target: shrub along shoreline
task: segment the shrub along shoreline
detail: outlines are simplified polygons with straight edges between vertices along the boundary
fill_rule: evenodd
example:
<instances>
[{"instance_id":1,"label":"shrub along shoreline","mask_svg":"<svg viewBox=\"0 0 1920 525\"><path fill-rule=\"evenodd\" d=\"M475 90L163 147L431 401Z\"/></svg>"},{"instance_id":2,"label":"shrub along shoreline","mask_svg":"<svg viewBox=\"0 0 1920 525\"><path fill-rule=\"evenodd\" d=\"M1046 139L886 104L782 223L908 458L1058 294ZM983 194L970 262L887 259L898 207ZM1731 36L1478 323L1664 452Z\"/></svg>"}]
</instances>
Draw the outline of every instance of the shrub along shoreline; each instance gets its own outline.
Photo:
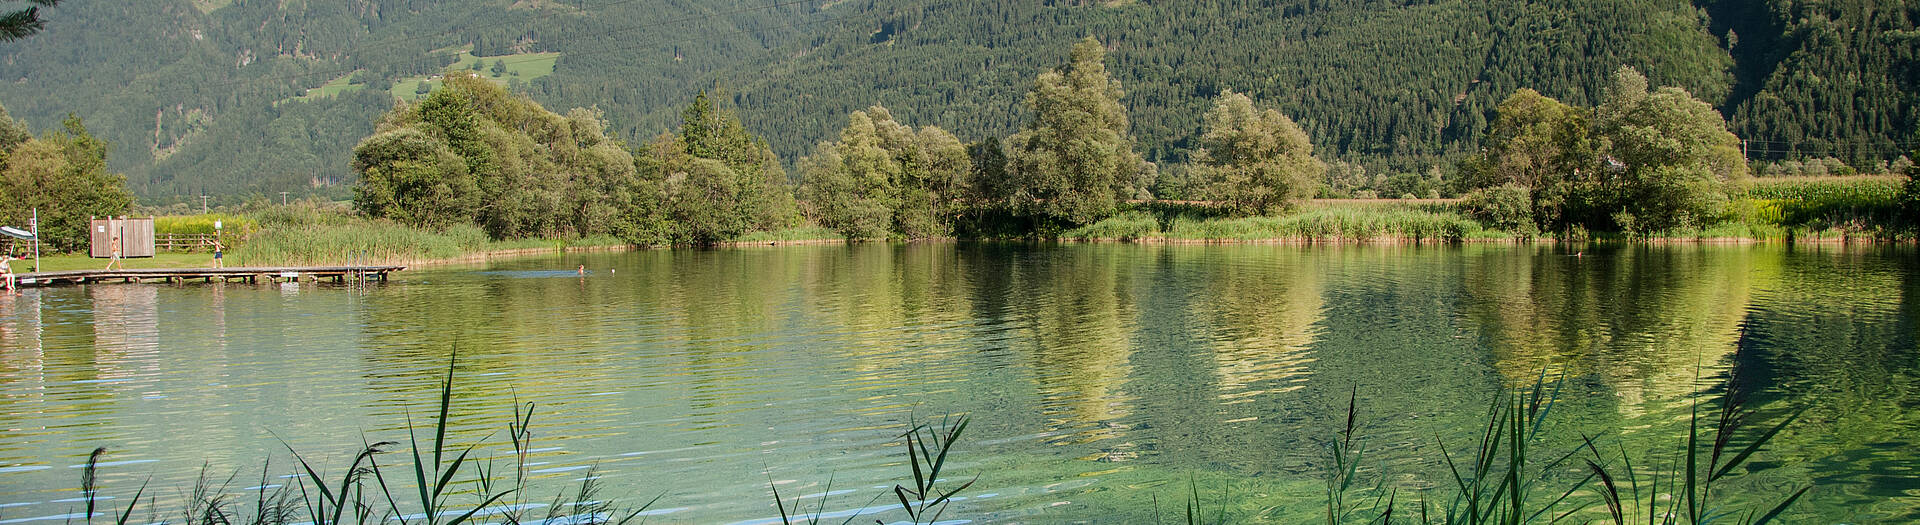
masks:
<instances>
[{"instance_id":1,"label":"shrub along shoreline","mask_svg":"<svg viewBox=\"0 0 1920 525\"><path fill-rule=\"evenodd\" d=\"M1897 218L1897 208L1884 189L1850 189L1848 185L1890 186L1888 178L1859 178L1767 181L1756 184L1734 207L1750 210L1708 227L1672 230L1640 236L1603 232L1554 235L1528 235L1492 228L1464 213L1459 202L1440 200L1383 201L1315 200L1279 214L1248 217L1219 216L1193 203L1139 202L1115 215L1086 226L1047 233L998 237L947 236L918 239L909 242L1024 242L1222 245L1229 244L1306 245L1390 245L1574 243L1713 244L1791 243L1796 244L1915 243L1915 232ZM303 203L220 217L245 229L229 229L230 266L315 265L369 263L426 266L483 262L495 258L567 253L689 247L693 244L636 244L614 236L494 240L475 227L458 225L438 230L357 216L345 208ZM862 242L821 226L800 226L773 231L752 232L704 246L725 248L815 246ZM199 224L199 216L169 217L163 224ZM1857 200L1844 196L1876 192L1881 196Z\"/></svg>"}]
</instances>

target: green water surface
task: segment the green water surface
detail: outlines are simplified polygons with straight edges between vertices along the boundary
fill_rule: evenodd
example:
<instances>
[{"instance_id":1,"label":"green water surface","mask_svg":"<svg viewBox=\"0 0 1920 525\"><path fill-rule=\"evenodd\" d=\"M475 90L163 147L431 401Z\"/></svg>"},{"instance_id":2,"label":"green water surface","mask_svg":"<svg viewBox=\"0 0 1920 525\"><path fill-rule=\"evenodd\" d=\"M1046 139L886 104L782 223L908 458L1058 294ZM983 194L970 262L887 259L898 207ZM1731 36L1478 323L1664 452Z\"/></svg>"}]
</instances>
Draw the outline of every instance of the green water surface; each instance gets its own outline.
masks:
<instances>
[{"instance_id":1,"label":"green water surface","mask_svg":"<svg viewBox=\"0 0 1920 525\"><path fill-rule=\"evenodd\" d=\"M241 500L292 482L288 446L338 473L364 440L405 440L406 419L430 420L451 353L458 349L452 442L486 441L483 454L505 461L505 429L516 402L535 404L532 502L545 502L593 472L609 497L636 505L659 495L654 522L727 523L775 518L768 481L809 508L843 513L892 504L889 488L910 476L898 436L908 424L960 412L974 418L948 467L950 483L979 480L946 516L974 522L1173 522L1195 482L1205 501L1244 521L1290 523L1316 520L1328 444L1344 425L1348 398L1356 392L1368 471L1410 494L1442 486L1440 446L1467 447L1494 396L1550 373L1565 380L1539 449L1570 450L1583 434L1657 458L1680 443L1694 396L1718 396L1729 374L1750 394L1758 426L1802 407L1807 412L1749 465L1732 490L1771 498L1812 484L1815 488L1788 516L1795 523L1907 523L1920 521L1920 259L1912 247L1642 246L1589 248L1578 258L1551 246L1384 247L870 244L574 255L402 272L389 283L362 288L326 284L100 285L39 289L0 299L0 523L58 524L78 510L80 465L95 446L107 446L101 493L123 499L148 480L164 521L205 469ZM884 511L854 522L903 518Z\"/></svg>"}]
</instances>

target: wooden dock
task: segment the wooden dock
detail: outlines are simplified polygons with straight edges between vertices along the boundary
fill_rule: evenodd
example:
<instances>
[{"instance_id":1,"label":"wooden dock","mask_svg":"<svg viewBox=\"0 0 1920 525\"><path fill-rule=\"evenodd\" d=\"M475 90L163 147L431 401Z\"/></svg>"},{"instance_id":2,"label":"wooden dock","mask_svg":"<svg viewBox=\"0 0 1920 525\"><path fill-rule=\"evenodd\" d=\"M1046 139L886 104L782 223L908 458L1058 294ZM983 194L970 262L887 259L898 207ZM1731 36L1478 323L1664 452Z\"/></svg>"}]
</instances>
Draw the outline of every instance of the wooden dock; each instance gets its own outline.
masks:
<instances>
[{"instance_id":1,"label":"wooden dock","mask_svg":"<svg viewBox=\"0 0 1920 525\"><path fill-rule=\"evenodd\" d=\"M258 267L90 270L20 273L17 277L21 286L41 286L114 282L134 283L151 281L174 282L200 281L205 282L284 282L330 280L336 282L361 281L386 281L389 273L405 270L405 266L383 265L377 266Z\"/></svg>"}]
</instances>

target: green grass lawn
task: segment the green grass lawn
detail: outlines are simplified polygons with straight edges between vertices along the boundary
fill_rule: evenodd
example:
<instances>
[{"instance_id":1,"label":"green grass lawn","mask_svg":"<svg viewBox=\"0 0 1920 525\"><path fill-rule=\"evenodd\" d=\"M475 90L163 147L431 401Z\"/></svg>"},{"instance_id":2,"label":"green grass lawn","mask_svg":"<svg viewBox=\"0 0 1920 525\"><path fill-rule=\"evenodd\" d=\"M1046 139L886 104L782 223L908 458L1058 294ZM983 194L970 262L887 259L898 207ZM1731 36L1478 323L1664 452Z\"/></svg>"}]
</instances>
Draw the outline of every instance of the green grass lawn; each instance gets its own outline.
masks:
<instances>
[{"instance_id":1,"label":"green grass lawn","mask_svg":"<svg viewBox=\"0 0 1920 525\"><path fill-rule=\"evenodd\" d=\"M456 62L446 67L448 71L474 73L503 86L513 79L529 81L551 75L561 54L557 52L516 54L484 57L474 55L470 52L461 52ZM288 98L281 101L310 101L333 96L365 88L365 85L351 84L350 80L357 71L330 80L318 87L308 89L304 95ZM438 88L442 84L437 75L411 77L395 80L389 91L394 97L410 101L417 101L425 96L416 92L420 84L428 84L429 90ZM491 70L496 61L504 63L506 71L496 77ZM434 53L448 52L458 50L450 48L436 51ZM472 69L477 62L480 66L478 72Z\"/></svg>"},{"instance_id":2,"label":"green grass lawn","mask_svg":"<svg viewBox=\"0 0 1920 525\"><path fill-rule=\"evenodd\" d=\"M151 258L123 258L124 267L131 269L186 268L211 268L211 253L160 253ZM43 255L41 259L42 271L98 270L106 267L107 259L95 259L82 254ZM31 271L32 259L22 261L12 261L12 267L17 271L24 272Z\"/></svg>"},{"instance_id":3,"label":"green grass lawn","mask_svg":"<svg viewBox=\"0 0 1920 525\"><path fill-rule=\"evenodd\" d=\"M504 86L511 78L527 82L552 74L561 52L529 53L483 57L467 52L461 54L457 62L447 67L448 71L473 73ZM418 92L418 86L424 82L430 89L437 89L441 83L436 75L405 78L395 81L389 91L397 98L414 102L425 97ZM491 70L496 61L504 64L507 71L496 77ZM477 62L481 68L477 71L471 69Z\"/></svg>"},{"instance_id":4,"label":"green grass lawn","mask_svg":"<svg viewBox=\"0 0 1920 525\"><path fill-rule=\"evenodd\" d=\"M209 13L233 3L233 0L192 0L194 7L203 13Z\"/></svg>"},{"instance_id":5,"label":"green grass lawn","mask_svg":"<svg viewBox=\"0 0 1920 525\"><path fill-rule=\"evenodd\" d=\"M305 95L290 98L285 100L311 101L326 97L330 97L351 91L363 89L365 85L356 85L349 82L354 73L349 73L329 81L317 88L309 89Z\"/></svg>"}]
</instances>

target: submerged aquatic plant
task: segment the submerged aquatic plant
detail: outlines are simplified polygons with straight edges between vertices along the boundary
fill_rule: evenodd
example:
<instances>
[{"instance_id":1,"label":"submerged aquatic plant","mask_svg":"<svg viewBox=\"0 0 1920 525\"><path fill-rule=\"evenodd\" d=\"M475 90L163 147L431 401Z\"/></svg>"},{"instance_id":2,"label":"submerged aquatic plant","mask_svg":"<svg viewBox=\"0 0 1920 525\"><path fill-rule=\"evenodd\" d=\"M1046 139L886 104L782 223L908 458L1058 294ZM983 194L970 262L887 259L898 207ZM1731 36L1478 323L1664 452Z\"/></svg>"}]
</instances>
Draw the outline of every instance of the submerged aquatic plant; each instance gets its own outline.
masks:
<instances>
[{"instance_id":1,"label":"submerged aquatic plant","mask_svg":"<svg viewBox=\"0 0 1920 525\"><path fill-rule=\"evenodd\" d=\"M1650 474L1648 490L1642 495L1639 476L1624 446L1617 451L1621 464L1617 472L1606 467L1607 459L1591 437L1586 439L1584 448L1592 454L1585 465L1599 480L1601 497L1611 524L1673 525L1730 521L1751 525L1762 525L1772 522L1810 490L1811 486L1801 488L1763 512L1756 508L1736 510L1722 508L1716 504L1716 485L1727 478L1781 431L1799 418L1805 409L1797 410L1755 437L1744 447L1733 450L1734 440L1754 413L1746 406L1746 397L1735 378L1729 376L1713 425L1710 443L1702 445L1700 425L1704 418L1698 397L1693 398L1687 438L1677 464ZM1660 500L1677 488L1682 492L1662 505ZM1628 492L1622 493L1620 481L1626 481Z\"/></svg>"},{"instance_id":2,"label":"submerged aquatic plant","mask_svg":"<svg viewBox=\"0 0 1920 525\"><path fill-rule=\"evenodd\" d=\"M1568 521L1596 522L1585 516L1598 506L1606 512L1602 522L1618 525L1702 525L1712 523L1762 525L1772 522L1812 488L1807 486L1762 510L1724 508L1717 502L1717 487L1783 429L1798 419L1797 411L1755 436L1743 447L1732 446L1753 414L1733 377L1728 377L1716 417L1701 413L1702 398L1694 395L1687 433L1678 458L1647 476L1649 484L1643 493L1640 472L1623 444L1616 444L1621 467L1613 470L1594 437L1585 437L1580 445L1541 462L1537 459L1540 429L1546 425L1563 381L1555 380L1550 388L1544 375L1529 388L1517 389L1497 398L1489 409L1484 427L1471 456L1457 456L1442 443L1440 448L1453 482L1451 496L1441 496L1446 505L1436 507L1426 496L1420 497L1417 515L1408 517L1413 523L1451 525L1514 525ZM1343 523L1343 517L1332 511L1342 508L1344 492L1353 476L1350 464L1336 461L1336 470L1329 473L1329 524ZM1540 487L1584 451L1592 457L1584 460L1585 477L1561 490L1547 490ZM1390 500L1366 523L1395 524L1395 504ZM1586 501L1578 496L1591 483L1597 485L1598 501ZM1348 427L1341 440L1350 440L1352 411L1350 407ZM1702 423L1712 424L1711 435L1701 435ZM1336 456L1349 449L1337 445Z\"/></svg>"},{"instance_id":3,"label":"submerged aquatic plant","mask_svg":"<svg viewBox=\"0 0 1920 525\"><path fill-rule=\"evenodd\" d=\"M290 486L269 491L268 466L262 466L260 489L252 513L242 512L225 491L237 474L216 486L205 471L182 506L185 525L287 525L301 520L306 525L457 525L471 524L477 515L497 515L506 525L521 525L527 505L501 503L506 496L524 493L525 467L531 435L532 404L517 405L509 430L514 445L516 466L513 486L495 488L493 470L469 459L479 443L455 450L446 440L454 381L454 365L450 359L447 378L443 381L431 442L421 439L410 417L407 425L412 473L418 501L405 504L396 496L387 474L393 465L382 465L379 458L401 444L395 441L363 442L344 472L331 480L291 446L287 446L298 467ZM617 510L612 502L599 500L596 478L591 471L570 498L562 491L544 519L526 523L558 525L623 525L637 520L659 497L636 509ZM96 449L83 469L82 484L89 523L99 497L96 474L99 459L106 449ZM450 501L456 485L470 484L481 488L472 507L456 506ZM145 490L144 483L126 510L119 515L115 525L126 525ZM559 513L564 499L571 513ZM462 472L469 473L473 478L463 480Z\"/></svg>"}]
</instances>

